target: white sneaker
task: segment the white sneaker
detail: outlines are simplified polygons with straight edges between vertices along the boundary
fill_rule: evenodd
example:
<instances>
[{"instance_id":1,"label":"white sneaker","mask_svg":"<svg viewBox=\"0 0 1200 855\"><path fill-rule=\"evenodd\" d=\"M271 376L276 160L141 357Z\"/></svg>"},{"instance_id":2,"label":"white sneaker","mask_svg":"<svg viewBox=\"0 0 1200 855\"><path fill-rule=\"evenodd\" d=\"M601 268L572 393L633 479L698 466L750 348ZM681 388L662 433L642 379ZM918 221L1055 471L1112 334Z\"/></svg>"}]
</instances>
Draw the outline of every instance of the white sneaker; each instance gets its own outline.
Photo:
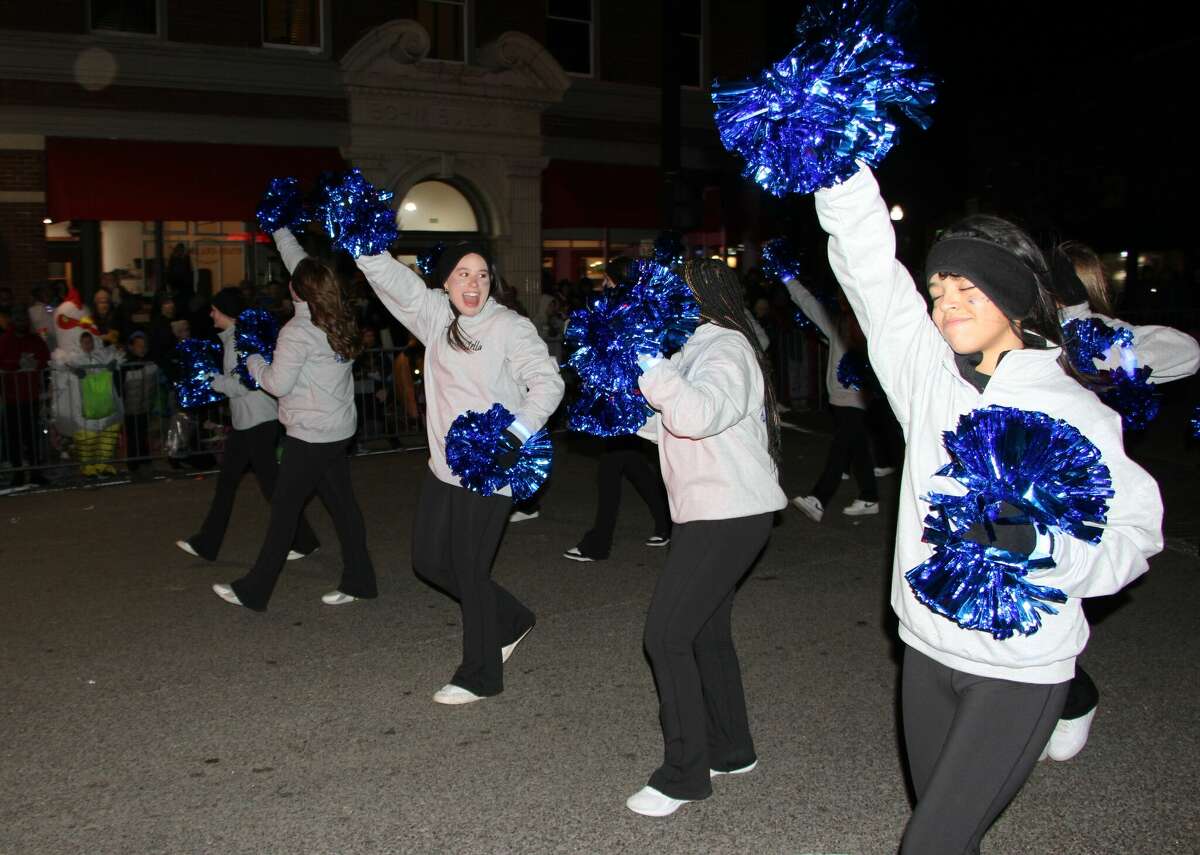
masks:
<instances>
[{"instance_id":1,"label":"white sneaker","mask_svg":"<svg viewBox=\"0 0 1200 855\"><path fill-rule=\"evenodd\" d=\"M285 560L289 561L293 561L305 558L316 553L318 551L319 547L308 553L302 553L295 550L289 550Z\"/></svg>"},{"instance_id":2,"label":"white sneaker","mask_svg":"<svg viewBox=\"0 0 1200 855\"><path fill-rule=\"evenodd\" d=\"M563 557L576 561L583 562L593 562L595 559L585 555L576 547L572 547L563 553Z\"/></svg>"},{"instance_id":3,"label":"white sneaker","mask_svg":"<svg viewBox=\"0 0 1200 855\"><path fill-rule=\"evenodd\" d=\"M531 626L512 643L503 646L501 651L502 655L502 663L506 663L518 645L529 633L533 627Z\"/></svg>"},{"instance_id":4,"label":"white sneaker","mask_svg":"<svg viewBox=\"0 0 1200 855\"><path fill-rule=\"evenodd\" d=\"M222 599L231 604L239 606L243 605L239 598L230 585L222 583L216 583L212 585L213 591Z\"/></svg>"},{"instance_id":5,"label":"white sneaker","mask_svg":"<svg viewBox=\"0 0 1200 855\"><path fill-rule=\"evenodd\" d=\"M644 545L648 547L663 547L668 546L670 542L670 538L657 535L653 535L645 541Z\"/></svg>"},{"instance_id":6,"label":"white sneaker","mask_svg":"<svg viewBox=\"0 0 1200 855\"><path fill-rule=\"evenodd\" d=\"M666 795L654 788L646 786L628 798L626 804L628 809L641 815L653 817L663 817L671 815L680 807L691 800L676 799Z\"/></svg>"},{"instance_id":7,"label":"white sneaker","mask_svg":"<svg viewBox=\"0 0 1200 855\"><path fill-rule=\"evenodd\" d=\"M888 467L874 467L873 472L876 477L885 477L891 475L896 471L895 467L886 466Z\"/></svg>"},{"instance_id":8,"label":"white sneaker","mask_svg":"<svg viewBox=\"0 0 1200 855\"><path fill-rule=\"evenodd\" d=\"M179 549L192 556L196 557L200 557L196 551L187 540L178 540L174 543Z\"/></svg>"},{"instance_id":9,"label":"white sneaker","mask_svg":"<svg viewBox=\"0 0 1200 855\"><path fill-rule=\"evenodd\" d=\"M791 499L791 504L815 522L821 522L823 515L823 504L814 496L798 496Z\"/></svg>"},{"instance_id":10,"label":"white sneaker","mask_svg":"<svg viewBox=\"0 0 1200 855\"><path fill-rule=\"evenodd\" d=\"M482 696L477 695L464 688L451 684L446 684L432 696L434 702L447 705L461 705L481 700Z\"/></svg>"},{"instance_id":11,"label":"white sneaker","mask_svg":"<svg viewBox=\"0 0 1200 855\"><path fill-rule=\"evenodd\" d=\"M849 473L843 472L841 476L841 480L846 481L848 481L851 477Z\"/></svg>"},{"instance_id":12,"label":"white sneaker","mask_svg":"<svg viewBox=\"0 0 1200 855\"><path fill-rule=\"evenodd\" d=\"M340 605L350 603L360 598L346 594L338 590L334 590L325 594L321 598L322 602L329 605Z\"/></svg>"},{"instance_id":13,"label":"white sneaker","mask_svg":"<svg viewBox=\"0 0 1200 855\"><path fill-rule=\"evenodd\" d=\"M1069 760L1075 756L1083 749L1087 742L1091 725L1097 709L1093 707L1091 711L1080 717L1072 719L1060 719L1050 737L1047 747L1047 753L1051 759L1062 762Z\"/></svg>"},{"instance_id":14,"label":"white sneaker","mask_svg":"<svg viewBox=\"0 0 1200 855\"><path fill-rule=\"evenodd\" d=\"M878 502L870 502L859 499L856 499L842 510L843 514L851 516L856 516L873 515L878 514L879 510Z\"/></svg>"},{"instance_id":15,"label":"white sneaker","mask_svg":"<svg viewBox=\"0 0 1200 855\"><path fill-rule=\"evenodd\" d=\"M748 773L754 770L757 765L757 759L747 766L732 770L724 771L710 769L710 778L726 775L739 775Z\"/></svg>"},{"instance_id":16,"label":"white sneaker","mask_svg":"<svg viewBox=\"0 0 1200 855\"><path fill-rule=\"evenodd\" d=\"M509 517L509 522L519 522L528 520L537 519L540 515L540 511L533 511L528 513L518 510L514 510Z\"/></svg>"}]
</instances>

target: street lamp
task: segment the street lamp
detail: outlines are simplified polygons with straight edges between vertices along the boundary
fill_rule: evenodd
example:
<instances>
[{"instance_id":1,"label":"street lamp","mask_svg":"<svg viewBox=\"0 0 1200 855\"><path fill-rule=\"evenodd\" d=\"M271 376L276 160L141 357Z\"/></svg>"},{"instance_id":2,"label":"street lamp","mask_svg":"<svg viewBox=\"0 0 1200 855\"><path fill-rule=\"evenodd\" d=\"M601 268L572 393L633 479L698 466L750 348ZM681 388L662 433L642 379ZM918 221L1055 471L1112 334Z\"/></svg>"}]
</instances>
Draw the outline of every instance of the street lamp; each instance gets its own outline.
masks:
<instances>
[{"instance_id":1,"label":"street lamp","mask_svg":"<svg viewBox=\"0 0 1200 855\"><path fill-rule=\"evenodd\" d=\"M903 220L904 216L904 209L898 204L891 206L889 214L891 220L897 222Z\"/></svg>"}]
</instances>

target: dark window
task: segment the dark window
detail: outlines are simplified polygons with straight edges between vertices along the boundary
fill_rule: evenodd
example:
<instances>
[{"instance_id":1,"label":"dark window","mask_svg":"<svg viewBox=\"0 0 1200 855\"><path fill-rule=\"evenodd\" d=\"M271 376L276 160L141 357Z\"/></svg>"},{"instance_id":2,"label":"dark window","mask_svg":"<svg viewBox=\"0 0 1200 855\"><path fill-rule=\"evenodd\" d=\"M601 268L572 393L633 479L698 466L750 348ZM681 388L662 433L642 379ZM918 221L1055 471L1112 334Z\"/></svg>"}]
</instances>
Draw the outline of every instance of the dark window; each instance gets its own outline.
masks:
<instances>
[{"instance_id":1,"label":"dark window","mask_svg":"<svg viewBox=\"0 0 1200 855\"><path fill-rule=\"evenodd\" d=\"M702 0L680 0L680 33L679 60L680 82L682 86L699 87L703 85L702 52L703 35L702 20Z\"/></svg>"},{"instance_id":2,"label":"dark window","mask_svg":"<svg viewBox=\"0 0 1200 855\"><path fill-rule=\"evenodd\" d=\"M417 19L430 35L430 50L428 56L432 59L461 62L465 61L465 25L466 17L465 0L419 0L417 7Z\"/></svg>"},{"instance_id":3,"label":"dark window","mask_svg":"<svg viewBox=\"0 0 1200 855\"><path fill-rule=\"evenodd\" d=\"M567 72L586 75L592 74L592 15L591 0L547 0L546 43L547 49Z\"/></svg>"},{"instance_id":4,"label":"dark window","mask_svg":"<svg viewBox=\"0 0 1200 855\"><path fill-rule=\"evenodd\" d=\"M158 34L157 0L90 0L90 30L107 30L154 35Z\"/></svg>"},{"instance_id":5,"label":"dark window","mask_svg":"<svg viewBox=\"0 0 1200 855\"><path fill-rule=\"evenodd\" d=\"M262 21L263 43L273 45L284 45L319 49L322 45L320 0L263 0L262 9Z\"/></svg>"}]
</instances>

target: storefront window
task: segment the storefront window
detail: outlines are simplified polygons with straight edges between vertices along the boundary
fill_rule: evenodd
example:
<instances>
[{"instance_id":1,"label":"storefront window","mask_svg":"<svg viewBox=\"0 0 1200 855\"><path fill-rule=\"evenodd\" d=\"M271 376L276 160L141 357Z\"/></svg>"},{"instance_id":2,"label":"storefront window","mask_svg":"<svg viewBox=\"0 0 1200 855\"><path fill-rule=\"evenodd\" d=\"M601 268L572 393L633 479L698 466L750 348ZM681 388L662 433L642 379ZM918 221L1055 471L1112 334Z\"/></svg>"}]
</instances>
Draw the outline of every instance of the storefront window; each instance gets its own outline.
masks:
<instances>
[{"instance_id":1,"label":"storefront window","mask_svg":"<svg viewBox=\"0 0 1200 855\"><path fill-rule=\"evenodd\" d=\"M547 0L546 43L547 49L568 73L588 75L593 74L592 43L592 0Z\"/></svg>"},{"instance_id":2,"label":"storefront window","mask_svg":"<svg viewBox=\"0 0 1200 855\"><path fill-rule=\"evenodd\" d=\"M262 36L264 44L276 47L297 47L320 51L322 44L321 0L262 0Z\"/></svg>"},{"instance_id":3,"label":"storefront window","mask_svg":"<svg viewBox=\"0 0 1200 855\"><path fill-rule=\"evenodd\" d=\"M479 232L478 222L472 204L457 188L443 181L431 180L418 183L411 188L399 206L397 213L398 226L402 231L465 232Z\"/></svg>"}]
</instances>

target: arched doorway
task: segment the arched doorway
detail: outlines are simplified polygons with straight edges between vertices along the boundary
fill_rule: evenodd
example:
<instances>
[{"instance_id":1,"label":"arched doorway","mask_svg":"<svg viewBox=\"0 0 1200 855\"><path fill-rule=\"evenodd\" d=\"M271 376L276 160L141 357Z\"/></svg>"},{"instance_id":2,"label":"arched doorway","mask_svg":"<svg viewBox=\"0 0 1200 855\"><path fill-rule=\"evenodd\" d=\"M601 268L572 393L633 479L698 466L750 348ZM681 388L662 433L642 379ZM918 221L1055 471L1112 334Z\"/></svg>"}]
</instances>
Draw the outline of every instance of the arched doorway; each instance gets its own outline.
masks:
<instances>
[{"instance_id":1,"label":"arched doorway","mask_svg":"<svg viewBox=\"0 0 1200 855\"><path fill-rule=\"evenodd\" d=\"M465 240L476 242L489 249L487 237L489 230L484 207L472 198L473 192L461 182L433 178L418 181L407 191L397 205L396 215L400 236L395 246L399 260L407 264L415 263L417 255L432 248L438 243L449 244Z\"/></svg>"}]
</instances>

